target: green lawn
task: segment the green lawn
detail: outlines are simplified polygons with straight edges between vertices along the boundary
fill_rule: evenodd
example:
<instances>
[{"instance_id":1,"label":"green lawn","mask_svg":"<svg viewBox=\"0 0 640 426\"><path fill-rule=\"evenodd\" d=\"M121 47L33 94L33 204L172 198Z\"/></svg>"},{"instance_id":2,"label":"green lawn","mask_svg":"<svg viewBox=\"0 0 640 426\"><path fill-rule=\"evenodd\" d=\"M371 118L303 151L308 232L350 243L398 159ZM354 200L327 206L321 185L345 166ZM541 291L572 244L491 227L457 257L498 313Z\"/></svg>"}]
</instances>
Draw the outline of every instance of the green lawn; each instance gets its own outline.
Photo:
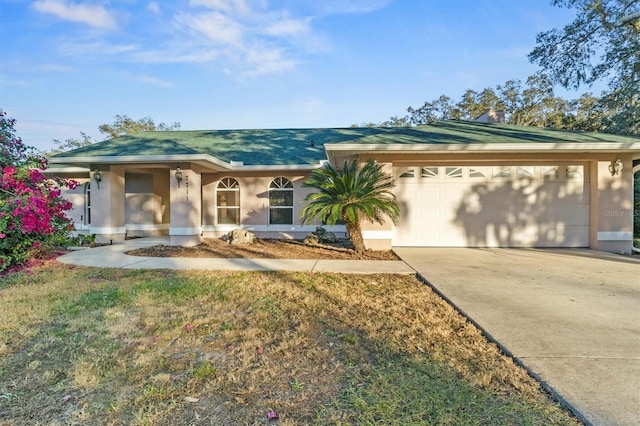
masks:
<instances>
[{"instance_id":1,"label":"green lawn","mask_svg":"<svg viewBox=\"0 0 640 426\"><path fill-rule=\"evenodd\" d=\"M366 276L300 273L257 273L144 271L72 267L53 264L1 278L0 285L0 425L90 424L103 425L381 424L574 425L580 423L546 395L532 378L446 303L414 277L382 275ZM277 413L279 419L267 419L269 413Z\"/></svg>"}]
</instances>

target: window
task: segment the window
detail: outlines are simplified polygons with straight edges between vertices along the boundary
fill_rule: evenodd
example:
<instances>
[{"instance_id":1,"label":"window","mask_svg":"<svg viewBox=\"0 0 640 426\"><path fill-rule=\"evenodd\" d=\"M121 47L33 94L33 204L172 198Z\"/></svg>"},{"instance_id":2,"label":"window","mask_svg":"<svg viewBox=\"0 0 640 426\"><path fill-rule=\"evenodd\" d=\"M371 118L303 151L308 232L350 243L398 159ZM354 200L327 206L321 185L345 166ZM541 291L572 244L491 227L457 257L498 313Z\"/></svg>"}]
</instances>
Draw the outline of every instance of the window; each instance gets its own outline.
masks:
<instances>
[{"instance_id":1,"label":"window","mask_svg":"<svg viewBox=\"0 0 640 426\"><path fill-rule=\"evenodd\" d=\"M543 178L548 179L554 179L559 177L559 167L557 166L541 166L541 171Z\"/></svg>"},{"instance_id":2,"label":"window","mask_svg":"<svg viewBox=\"0 0 640 426\"><path fill-rule=\"evenodd\" d=\"M438 176L438 168L436 167L422 167L421 172L421 177L427 179L433 178L437 178Z\"/></svg>"},{"instance_id":3,"label":"window","mask_svg":"<svg viewBox=\"0 0 640 426\"><path fill-rule=\"evenodd\" d=\"M269 189L269 225L293 225L293 186L290 180L283 177L276 177L271 183Z\"/></svg>"},{"instance_id":4,"label":"window","mask_svg":"<svg viewBox=\"0 0 640 426\"><path fill-rule=\"evenodd\" d=\"M403 178L413 178L415 175L415 173L413 169L409 169L409 170L399 175L401 176L398 177Z\"/></svg>"},{"instance_id":5,"label":"window","mask_svg":"<svg viewBox=\"0 0 640 426\"><path fill-rule=\"evenodd\" d=\"M218 184L216 194L217 218L217 224L223 224L240 225L240 188L237 180L230 178L223 178Z\"/></svg>"},{"instance_id":6,"label":"window","mask_svg":"<svg viewBox=\"0 0 640 426\"><path fill-rule=\"evenodd\" d=\"M534 177L534 166L520 166L516 168L516 173L517 177L521 177L532 178Z\"/></svg>"},{"instance_id":7,"label":"window","mask_svg":"<svg viewBox=\"0 0 640 426\"><path fill-rule=\"evenodd\" d=\"M567 166L566 171L566 178L570 179L575 178L580 178L584 175L583 166Z\"/></svg>"},{"instance_id":8,"label":"window","mask_svg":"<svg viewBox=\"0 0 640 426\"><path fill-rule=\"evenodd\" d=\"M501 167L499 168L494 170L494 177L510 177L511 175L511 168L509 167Z\"/></svg>"},{"instance_id":9,"label":"window","mask_svg":"<svg viewBox=\"0 0 640 426\"><path fill-rule=\"evenodd\" d=\"M88 182L84 184L85 205L84 203L84 217L80 219L83 223L83 225L91 225L91 194L90 183Z\"/></svg>"},{"instance_id":10,"label":"window","mask_svg":"<svg viewBox=\"0 0 640 426\"><path fill-rule=\"evenodd\" d=\"M486 177L485 171L479 168L469 168L469 177L472 178L481 178Z\"/></svg>"},{"instance_id":11,"label":"window","mask_svg":"<svg viewBox=\"0 0 640 426\"><path fill-rule=\"evenodd\" d=\"M448 178L462 178L463 174L462 168L460 167L446 167L445 170L445 177Z\"/></svg>"}]
</instances>

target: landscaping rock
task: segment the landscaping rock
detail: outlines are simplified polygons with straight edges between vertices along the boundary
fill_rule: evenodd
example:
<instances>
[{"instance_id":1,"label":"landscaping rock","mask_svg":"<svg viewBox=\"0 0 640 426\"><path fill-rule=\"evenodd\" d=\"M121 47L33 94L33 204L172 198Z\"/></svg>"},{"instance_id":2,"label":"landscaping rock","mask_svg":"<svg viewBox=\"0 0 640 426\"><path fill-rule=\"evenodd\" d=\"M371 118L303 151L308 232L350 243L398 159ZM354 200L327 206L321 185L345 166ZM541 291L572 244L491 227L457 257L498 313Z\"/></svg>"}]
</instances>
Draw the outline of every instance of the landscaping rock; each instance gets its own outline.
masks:
<instances>
[{"instance_id":1,"label":"landscaping rock","mask_svg":"<svg viewBox=\"0 0 640 426\"><path fill-rule=\"evenodd\" d=\"M318 236L313 233L310 233L304 238L303 243L305 244L312 245L316 245L319 243L319 239Z\"/></svg>"},{"instance_id":2,"label":"landscaping rock","mask_svg":"<svg viewBox=\"0 0 640 426\"><path fill-rule=\"evenodd\" d=\"M230 243L228 244L237 245L252 244L256 241L256 236L252 232L242 229L237 228L230 232L224 239Z\"/></svg>"},{"instance_id":3,"label":"landscaping rock","mask_svg":"<svg viewBox=\"0 0 640 426\"><path fill-rule=\"evenodd\" d=\"M312 239L311 235L312 236L316 237L317 241L310 244L315 244L320 243L327 244L336 243L338 240L335 234L331 232L326 231L326 229L322 227L316 227L316 231L309 234L307 237Z\"/></svg>"}]
</instances>

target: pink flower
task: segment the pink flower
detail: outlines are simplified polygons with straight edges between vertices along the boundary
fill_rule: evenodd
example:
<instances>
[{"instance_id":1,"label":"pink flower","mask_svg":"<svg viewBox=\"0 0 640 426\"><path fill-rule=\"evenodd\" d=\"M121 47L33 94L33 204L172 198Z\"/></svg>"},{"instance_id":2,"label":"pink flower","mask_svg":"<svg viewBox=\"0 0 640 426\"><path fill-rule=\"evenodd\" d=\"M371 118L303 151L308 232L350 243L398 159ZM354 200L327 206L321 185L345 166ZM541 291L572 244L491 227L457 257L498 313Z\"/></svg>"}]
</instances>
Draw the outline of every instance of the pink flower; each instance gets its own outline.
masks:
<instances>
[{"instance_id":1,"label":"pink flower","mask_svg":"<svg viewBox=\"0 0 640 426\"><path fill-rule=\"evenodd\" d=\"M275 420L279 418L279 415L274 411L272 410L267 413L267 419L270 420Z\"/></svg>"},{"instance_id":2,"label":"pink flower","mask_svg":"<svg viewBox=\"0 0 640 426\"><path fill-rule=\"evenodd\" d=\"M6 234L4 233L0 233L0 239L2 239L6 237Z\"/></svg>"},{"instance_id":3,"label":"pink flower","mask_svg":"<svg viewBox=\"0 0 640 426\"><path fill-rule=\"evenodd\" d=\"M193 328L192 324L188 323L189 324L186 324L185 328L187 332L190 332Z\"/></svg>"}]
</instances>

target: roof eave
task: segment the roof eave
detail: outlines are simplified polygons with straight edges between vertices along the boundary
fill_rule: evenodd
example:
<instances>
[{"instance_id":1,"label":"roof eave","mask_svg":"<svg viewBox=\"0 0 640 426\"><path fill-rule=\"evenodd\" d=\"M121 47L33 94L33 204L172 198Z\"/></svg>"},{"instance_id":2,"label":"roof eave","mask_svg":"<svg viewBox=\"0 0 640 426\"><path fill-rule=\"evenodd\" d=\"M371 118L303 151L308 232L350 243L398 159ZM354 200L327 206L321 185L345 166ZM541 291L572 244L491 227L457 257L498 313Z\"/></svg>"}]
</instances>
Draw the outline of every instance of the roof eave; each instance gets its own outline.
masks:
<instances>
[{"instance_id":1,"label":"roof eave","mask_svg":"<svg viewBox=\"0 0 640 426\"><path fill-rule=\"evenodd\" d=\"M222 171L232 170L233 168L230 163L225 162L215 157L205 154L175 154L173 155L147 155L115 156L88 156L66 157L53 157L49 159L49 164L81 164L87 167L92 164L142 164L165 163L188 162L198 163L200 165Z\"/></svg>"},{"instance_id":2,"label":"roof eave","mask_svg":"<svg viewBox=\"0 0 640 426\"><path fill-rule=\"evenodd\" d=\"M91 165L102 164L135 164L172 163L189 162L196 163L203 167L219 171L259 171L294 170L298 171L313 170L322 166L325 162L321 161L314 164L270 165L246 165L233 161L228 163L207 154L179 154L175 155L122 156L95 156L73 157L54 157L48 160L50 164L61 165L64 167L56 167L56 170L60 170L65 169L69 170L82 168L87 170Z\"/></svg>"},{"instance_id":3,"label":"roof eave","mask_svg":"<svg viewBox=\"0 0 640 426\"><path fill-rule=\"evenodd\" d=\"M552 151L607 152L631 152L640 151L640 142L623 142L619 143L609 142L601 143L507 143L465 144L349 144L325 144L326 153L334 151L342 152L346 151L376 153L402 153L413 152L446 153L462 151L469 152L484 152L489 153L512 152L547 152Z\"/></svg>"}]
</instances>

